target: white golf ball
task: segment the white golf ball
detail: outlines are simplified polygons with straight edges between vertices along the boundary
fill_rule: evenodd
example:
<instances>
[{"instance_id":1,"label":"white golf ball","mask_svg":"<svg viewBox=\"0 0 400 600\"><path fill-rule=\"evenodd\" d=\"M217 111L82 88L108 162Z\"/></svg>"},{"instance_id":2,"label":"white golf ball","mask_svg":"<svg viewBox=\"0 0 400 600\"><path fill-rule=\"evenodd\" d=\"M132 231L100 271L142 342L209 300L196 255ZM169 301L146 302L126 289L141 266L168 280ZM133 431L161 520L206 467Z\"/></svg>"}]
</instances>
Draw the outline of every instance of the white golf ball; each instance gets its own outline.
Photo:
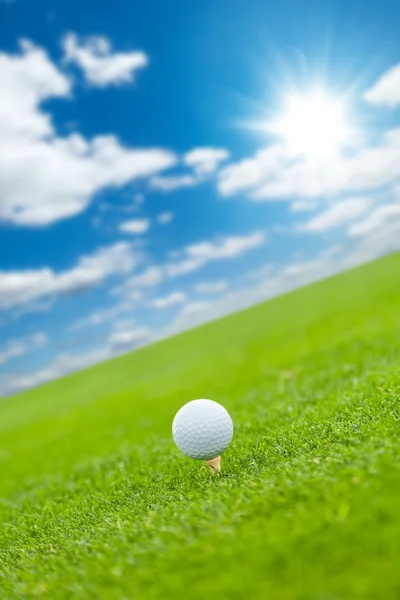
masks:
<instances>
[{"instance_id":1,"label":"white golf ball","mask_svg":"<svg viewBox=\"0 0 400 600\"><path fill-rule=\"evenodd\" d=\"M174 419L172 427L173 439L180 450L189 457L199 460L208 460L218 456L228 448L233 436L233 425L231 417L224 407L218 403L207 399L198 399L187 403L179 410Z\"/></svg>"}]
</instances>

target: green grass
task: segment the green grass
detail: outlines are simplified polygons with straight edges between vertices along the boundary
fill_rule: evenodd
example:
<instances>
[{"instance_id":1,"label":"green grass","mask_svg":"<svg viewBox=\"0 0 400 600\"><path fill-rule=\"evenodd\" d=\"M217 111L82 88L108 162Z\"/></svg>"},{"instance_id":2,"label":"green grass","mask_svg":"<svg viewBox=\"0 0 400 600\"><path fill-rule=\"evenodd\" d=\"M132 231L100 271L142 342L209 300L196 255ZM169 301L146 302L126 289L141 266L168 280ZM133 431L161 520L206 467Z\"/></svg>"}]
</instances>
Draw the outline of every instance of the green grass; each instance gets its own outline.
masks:
<instances>
[{"instance_id":1,"label":"green grass","mask_svg":"<svg viewBox=\"0 0 400 600\"><path fill-rule=\"evenodd\" d=\"M266 599L277 600L398 599L400 595L400 444L399 401L400 379L400 257L399 253L160 343L0 403L0 551L0 598L159 599ZM228 407L235 424L235 439L223 458L223 477L211 476L205 466L182 456L172 443L170 429L174 413L184 402L197 397L213 398Z\"/></svg>"}]
</instances>

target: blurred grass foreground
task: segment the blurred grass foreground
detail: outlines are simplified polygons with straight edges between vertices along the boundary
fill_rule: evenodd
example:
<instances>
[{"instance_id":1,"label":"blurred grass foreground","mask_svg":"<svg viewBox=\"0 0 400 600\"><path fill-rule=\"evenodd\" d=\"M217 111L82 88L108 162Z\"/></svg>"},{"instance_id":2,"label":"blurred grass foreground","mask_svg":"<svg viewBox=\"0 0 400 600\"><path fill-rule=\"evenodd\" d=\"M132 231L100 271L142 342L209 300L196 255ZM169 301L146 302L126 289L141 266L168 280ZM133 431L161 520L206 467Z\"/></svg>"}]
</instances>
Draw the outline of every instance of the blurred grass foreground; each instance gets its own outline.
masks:
<instances>
[{"instance_id":1,"label":"blurred grass foreground","mask_svg":"<svg viewBox=\"0 0 400 600\"><path fill-rule=\"evenodd\" d=\"M269 598L273 600L399 599L400 595L400 439L399 414L400 288L399 283L400 255L395 254L132 353L0 402L1 522L0 598L156 599L177 598L203 599L208 596L220 599ZM197 397L214 399L228 408L235 425L235 439L223 458L224 476L211 477L206 467L181 455L171 440L171 422L179 406Z\"/></svg>"}]
</instances>

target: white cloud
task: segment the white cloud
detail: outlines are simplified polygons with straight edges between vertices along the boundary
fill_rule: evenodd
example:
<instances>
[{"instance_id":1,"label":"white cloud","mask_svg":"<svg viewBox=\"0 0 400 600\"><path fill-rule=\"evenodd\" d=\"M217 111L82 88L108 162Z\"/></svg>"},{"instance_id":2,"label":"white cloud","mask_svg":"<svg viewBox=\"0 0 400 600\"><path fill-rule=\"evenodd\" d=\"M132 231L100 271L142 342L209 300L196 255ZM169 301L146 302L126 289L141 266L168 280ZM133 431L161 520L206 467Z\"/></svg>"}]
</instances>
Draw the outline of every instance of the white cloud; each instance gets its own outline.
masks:
<instances>
[{"instance_id":1,"label":"white cloud","mask_svg":"<svg viewBox=\"0 0 400 600\"><path fill-rule=\"evenodd\" d=\"M163 192L169 192L177 190L182 188L195 187L198 183L198 179L191 175L182 175L180 176L158 176L151 178L150 182L150 187L156 190L159 190Z\"/></svg>"},{"instance_id":2,"label":"white cloud","mask_svg":"<svg viewBox=\"0 0 400 600\"><path fill-rule=\"evenodd\" d=\"M194 301L183 306L181 310L166 329L165 334L167 336L192 328L214 318L214 304L210 301L206 300L204 301Z\"/></svg>"},{"instance_id":3,"label":"white cloud","mask_svg":"<svg viewBox=\"0 0 400 600\"><path fill-rule=\"evenodd\" d=\"M50 117L40 106L43 101L53 98L69 98L71 91L71 84L64 74L52 63L45 51L24 40L20 45L21 53L14 55L0 53L0 186L2 193L0 208L0 220L27 226L42 226L76 215L85 209L95 194L105 188L122 186L135 179L150 176L175 164L177 158L171 153L161 149L150 149L136 150L123 147L114 135L102 135L89 140L76 132L64 137L58 136Z\"/></svg>"},{"instance_id":4,"label":"white cloud","mask_svg":"<svg viewBox=\"0 0 400 600\"><path fill-rule=\"evenodd\" d=\"M181 258L172 262L168 263L163 266L163 273L165 278L178 277L195 271L202 267L205 262L197 259L181 256Z\"/></svg>"},{"instance_id":5,"label":"white cloud","mask_svg":"<svg viewBox=\"0 0 400 600\"><path fill-rule=\"evenodd\" d=\"M208 147L210 148L196 148L186 154L183 160L186 165L192 167L198 176L208 175L214 172L218 167L221 162L227 160L231 154L227 150L223 149Z\"/></svg>"},{"instance_id":6,"label":"white cloud","mask_svg":"<svg viewBox=\"0 0 400 600\"><path fill-rule=\"evenodd\" d=\"M10 375L4 379L4 385L0 379L0 393L5 395L14 393L29 388L37 386L52 380L89 367L95 364L102 362L120 354L139 347L151 341L153 336L150 330L146 328L136 329L112 332L101 348L94 349L84 354L73 354L63 353L52 360L48 366L38 372L24 375Z\"/></svg>"},{"instance_id":7,"label":"white cloud","mask_svg":"<svg viewBox=\"0 0 400 600\"><path fill-rule=\"evenodd\" d=\"M1 350L0 348L0 365L4 364L13 359L14 358L22 356L40 347L44 346L47 342L47 336L41 332L37 332L37 333L24 338L11 340L5 344Z\"/></svg>"},{"instance_id":8,"label":"white cloud","mask_svg":"<svg viewBox=\"0 0 400 600\"><path fill-rule=\"evenodd\" d=\"M161 224L166 224L170 223L173 219L174 218L174 214L172 212L166 211L167 212L160 213L157 218L158 223Z\"/></svg>"},{"instance_id":9,"label":"white cloud","mask_svg":"<svg viewBox=\"0 0 400 600\"><path fill-rule=\"evenodd\" d=\"M112 333L109 339L109 343L114 352L117 351L126 351L127 349L131 349L150 341L152 338L152 334L150 330L146 328L138 328L140 329L127 330L123 330Z\"/></svg>"},{"instance_id":10,"label":"white cloud","mask_svg":"<svg viewBox=\"0 0 400 600\"><path fill-rule=\"evenodd\" d=\"M54 304L56 299L55 297L49 297L41 300L31 302L27 304L17 306L9 315L11 319L15 320L21 318L21 317L31 313L45 313L50 311Z\"/></svg>"},{"instance_id":11,"label":"white cloud","mask_svg":"<svg viewBox=\"0 0 400 600\"><path fill-rule=\"evenodd\" d=\"M81 257L76 265L70 269L57 273L47 267L35 270L15 271L0 271L0 309L5 309L24 304L52 295L59 295L73 293L94 287L104 282L106 278L116 275L129 272L137 262L138 258L134 256L131 245L120 242L110 246L102 248L92 255Z\"/></svg>"},{"instance_id":12,"label":"white cloud","mask_svg":"<svg viewBox=\"0 0 400 600\"><path fill-rule=\"evenodd\" d=\"M51 97L69 97L71 89L71 85L67 77L52 64L44 50L36 47L27 40L20 40L20 47L21 53L17 55L9 55L5 53L0 53L0 122L2 137L14 137L19 136L23 139L50 135L53 131L49 116L37 110L39 103Z\"/></svg>"},{"instance_id":13,"label":"white cloud","mask_svg":"<svg viewBox=\"0 0 400 600\"><path fill-rule=\"evenodd\" d=\"M400 129L393 129L386 132L379 144L357 148L350 155L338 154L330 159L329 163L308 160L300 157L296 158L287 153L284 147L279 145L272 146L257 152L254 156L230 165L220 171L218 187L222 196L229 196L240 192L248 195L251 199L261 201L287 200L328 197L349 192L363 192L379 188L400 180Z\"/></svg>"},{"instance_id":14,"label":"white cloud","mask_svg":"<svg viewBox=\"0 0 400 600\"><path fill-rule=\"evenodd\" d=\"M197 270L210 262L235 258L246 252L259 246L265 242L265 234L261 232L254 232L246 236L229 236L218 239L214 241L206 241L190 245L183 249L180 254L180 260L168 263L164 267L164 272L166 277L175 277L187 274Z\"/></svg>"},{"instance_id":15,"label":"white cloud","mask_svg":"<svg viewBox=\"0 0 400 600\"><path fill-rule=\"evenodd\" d=\"M130 301L136 297L137 293L146 288L151 288L156 286L164 280L164 274L162 268L154 265L146 268L145 270L138 274L130 277L121 284L115 287L112 292L114 296L123 297L125 301Z\"/></svg>"},{"instance_id":16,"label":"white cloud","mask_svg":"<svg viewBox=\"0 0 400 600\"><path fill-rule=\"evenodd\" d=\"M150 220L145 218L141 219L134 219L126 221L120 224L119 229L122 233L137 234L141 234L145 233L149 230L150 226Z\"/></svg>"},{"instance_id":17,"label":"white cloud","mask_svg":"<svg viewBox=\"0 0 400 600\"><path fill-rule=\"evenodd\" d=\"M217 281L215 282L205 282L197 284L194 288L194 291L199 294L216 294L226 290L228 286L227 282L223 281Z\"/></svg>"},{"instance_id":18,"label":"white cloud","mask_svg":"<svg viewBox=\"0 0 400 600\"><path fill-rule=\"evenodd\" d=\"M388 238L395 238L396 232L400 232L400 204L387 204L379 207L374 211L363 221L353 224L348 231L352 237L359 237L371 235L379 231L389 240Z\"/></svg>"},{"instance_id":19,"label":"white cloud","mask_svg":"<svg viewBox=\"0 0 400 600\"><path fill-rule=\"evenodd\" d=\"M155 298L152 302L152 306L157 309L161 309L168 308L175 305L180 304L186 301L186 296L184 293L177 291L178 292L173 292L167 296L163 297Z\"/></svg>"},{"instance_id":20,"label":"white cloud","mask_svg":"<svg viewBox=\"0 0 400 600\"><path fill-rule=\"evenodd\" d=\"M305 212L313 210L316 206L315 201L303 200L297 200L290 205L290 208L291 212Z\"/></svg>"},{"instance_id":21,"label":"white cloud","mask_svg":"<svg viewBox=\"0 0 400 600\"><path fill-rule=\"evenodd\" d=\"M181 276L193 272L214 261L232 259L241 255L250 250L262 245L265 241L265 234L261 232L253 232L243 236L228 236L212 241L206 241L190 245L177 252L175 260L161 265L152 265L137 275L133 275L121 284L114 288L113 294L127 301L136 294L138 290L157 286L164 280Z\"/></svg>"},{"instance_id":22,"label":"white cloud","mask_svg":"<svg viewBox=\"0 0 400 600\"><path fill-rule=\"evenodd\" d=\"M113 320L122 314L132 312L132 300L139 301L142 295L137 290L135 298L130 298L131 302L127 303L121 303L106 309L96 310L87 316L76 321L71 327L71 329L79 329L92 326L95 327Z\"/></svg>"},{"instance_id":23,"label":"white cloud","mask_svg":"<svg viewBox=\"0 0 400 600\"><path fill-rule=\"evenodd\" d=\"M5 394L9 394L37 386L49 381L66 375L75 371L83 369L108 359L111 355L109 346L81 355L62 354L58 356L45 368L34 373L9 377L1 393Z\"/></svg>"},{"instance_id":24,"label":"white cloud","mask_svg":"<svg viewBox=\"0 0 400 600\"><path fill-rule=\"evenodd\" d=\"M141 193L136 193L133 199L133 204L126 206L122 209L126 212L135 212L139 211L141 207L145 200L145 196Z\"/></svg>"},{"instance_id":25,"label":"white cloud","mask_svg":"<svg viewBox=\"0 0 400 600\"><path fill-rule=\"evenodd\" d=\"M191 258L201 261L207 262L211 260L217 260L233 258L238 256L249 250L259 246L265 241L265 236L263 232L255 232L251 234L242 236L228 236L214 242L206 241L190 245L186 247L186 254Z\"/></svg>"},{"instance_id":26,"label":"white cloud","mask_svg":"<svg viewBox=\"0 0 400 600\"><path fill-rule=\"evenodd\" d=\"M46 344L48 340L48 338L46 334L42 332L38 332L30 336L30 341L31 340L34 346L42 346Z\"/></svg>"},{"instance_id":27,"label":"white cloud","mask_svg":"<svg viewBox=\"0 0 400 600\"><path fill-rule=\"evenodd\" d=\"M372 87L367 90L364 94L364 99L373 105L393 108L400 105L400 64L392 67L379 78Z\"/></svg>"},{"instance_id":28,"label":"white cloud","mask_svg":"<svg viewBox=\"0 0 400 600\"><path fill-rule=\"evenodd\" d=\"M130 203L126 205L120 206L118 208L121 212L126 213L139 213L145 200L145 196L140 193L138 193L134 195L133 202Z\"/></svg>"},{"instance_id":29,"label":"white cloud","mask_svg":"<svg viewBox=\"0 0 400 600\"><path fill-rule=\"evenodd\" d=\"M286 158L286 153L284 147L279 145L274 145L258 151L254 156L229 165L220 171L218 185L220 193L224 196L228 196L237 193L256 189L266 178L276 176Z\"/></svg>"},{"instance_id":30,"label":"white cloud","mask_svg":"<svg viewBox=\"0 0 400 600\"><path fill-rule=\"evenodd\" d=\"M105 36L94 36L86 38L80 40L76 34L72 33L68 33L63 40L63 45L65 61L69 63L74 63L82 69L87 82L94 86L103 87L110 85L118 85L133 82L137 71L148 65L148 58L146 54L140 51L120 52L113 52L110 41Z\"/></svg>"},{"instance_id":31,"label":"white cloud","mask_svg":"<svg viewBox=\"0 0 400 600\"><path fill-rule=\"evenodd\" d=\"M137 325L137 321L131 316L127 316L123 318L121 318L113 322L113 329L114 333L121 331L133 330L136 326Z\"/></svg>"},{"instance_id":32,"label":"white cloud","mask_svg":"<svg viewBox=\"0 0 400 600\"><path fill-rule=\"evenodd\" d=\"M354 220L364 214L371 204L371 199L360 197L339 201L332 205L324 212L319 214L303 225L300 228L307 231L319 232L326 231L340 226Z\"/></svg>"},{"instance_id":33,"label":"white cloud","mask_svg":"<svg viewBox=\"0 0 400 600\"><path fill-rule=\"evenodd\" d=\"M192 174L157 176L152 177L149 183L151 188L157 190L164 192L170 192L185 188L190 188L201 184L215 172L221 162L229 158L230 154L226 149L211 148L196 148L187 153L183 157L183 163L192 169Z\"/></svg>"}]
</instances>

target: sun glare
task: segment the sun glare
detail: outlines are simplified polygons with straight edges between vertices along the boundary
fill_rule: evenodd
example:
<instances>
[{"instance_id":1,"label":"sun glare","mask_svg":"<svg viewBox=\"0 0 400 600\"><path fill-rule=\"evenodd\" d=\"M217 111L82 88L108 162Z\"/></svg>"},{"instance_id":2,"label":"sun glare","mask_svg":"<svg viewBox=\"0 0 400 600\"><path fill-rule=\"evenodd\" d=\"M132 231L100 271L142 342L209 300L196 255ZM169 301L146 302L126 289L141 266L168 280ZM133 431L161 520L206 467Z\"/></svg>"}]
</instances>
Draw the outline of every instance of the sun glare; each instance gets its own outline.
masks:
<instances>
[{"instance_id":1,"label":"sun glare","mask_svg":"<svg viewBox=\"0 0 400 600\"><path fill-rule=\"evenodd\" d=\"M268 126L268 131L282 138L289 151L294 154L300 154L311 159L316 159L325 157L336 152L349 141L352 132L346 121L346 107L342 100L331 97L320 91L314 91L305 94L295 93L290 94L287 99L285 109L282 116Z\"/></svg>"}]
</instances>

